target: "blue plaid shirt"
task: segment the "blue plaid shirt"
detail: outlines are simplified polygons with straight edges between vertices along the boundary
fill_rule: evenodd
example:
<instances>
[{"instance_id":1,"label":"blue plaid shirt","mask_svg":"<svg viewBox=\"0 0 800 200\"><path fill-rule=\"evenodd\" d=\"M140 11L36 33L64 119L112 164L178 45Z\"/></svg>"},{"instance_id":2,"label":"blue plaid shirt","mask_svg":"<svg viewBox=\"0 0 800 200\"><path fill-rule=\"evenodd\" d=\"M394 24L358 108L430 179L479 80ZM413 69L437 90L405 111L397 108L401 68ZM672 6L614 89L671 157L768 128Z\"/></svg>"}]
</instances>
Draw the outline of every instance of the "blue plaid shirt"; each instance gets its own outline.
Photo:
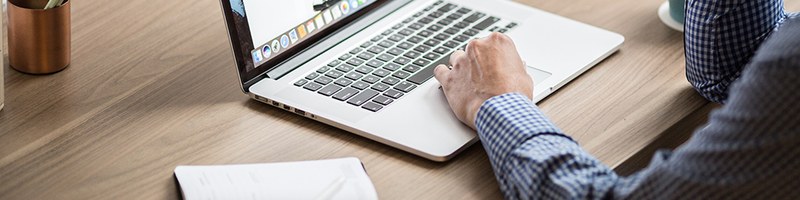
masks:
<instances>
[{"instance_id":1,"label":"blue plaid shirt","mask_svg":"<svg viewBox=\"0 0 800 200\"><path fill-rule=\"evenodd\" d=\"M507 199L761 199L800 199L800 19L787 19L788 15L784 14L782 2L777 0L689 0L687 6L686 35L687 77L702 95L713 101L726 102L724 107L712 113L707 125L696 131L691 139L674 151L662 150L656 153L648 167L628 177L622 177L590 155L546 118L532 102L523 95L514 93L497 96L488 100L481 106L476 121L479 136L488 154L501 189Z\"/></svg>"}]
</instances>

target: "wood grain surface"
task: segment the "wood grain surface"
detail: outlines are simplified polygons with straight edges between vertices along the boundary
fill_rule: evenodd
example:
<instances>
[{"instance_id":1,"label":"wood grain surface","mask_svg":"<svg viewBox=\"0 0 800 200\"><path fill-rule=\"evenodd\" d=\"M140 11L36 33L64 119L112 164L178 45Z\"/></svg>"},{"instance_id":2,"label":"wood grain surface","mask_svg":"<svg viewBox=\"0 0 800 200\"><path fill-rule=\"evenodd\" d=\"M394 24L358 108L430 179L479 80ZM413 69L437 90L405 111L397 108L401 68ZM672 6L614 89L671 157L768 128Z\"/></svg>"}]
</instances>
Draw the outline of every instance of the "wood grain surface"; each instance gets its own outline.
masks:
<instances>
[{"instance_id":1,"label":"wood grain surface","mask_svg":"<svg viewBox=\"0 0 800 200\"><path fill-rule=\"evenodd\" d=\"M172 173L176 165L257 163L321 159L354 156L363 161L382 199L497 199L502 198L485 152L480 144L474 145L451 161L443 163L433 162L317 122L250 100L239 90L218 1L107 0L109 1L72 1L72 65L63 72L47 76L33 76L20 73L6 67L6 106L0 113L0 199L178 199L179 193ZM620 33L627 38L621 50L540 104L543 111L590 152L609 166L617 167L671 131L688 131L692 128L675 128L684 118L709 104L692 90L685 78L682 34L664 26L655 15L661 0L580 0L566 1L520 0L525 4ZM786 4L796 9L800 6L795 0Z\"/></svg>"}]
</instances>

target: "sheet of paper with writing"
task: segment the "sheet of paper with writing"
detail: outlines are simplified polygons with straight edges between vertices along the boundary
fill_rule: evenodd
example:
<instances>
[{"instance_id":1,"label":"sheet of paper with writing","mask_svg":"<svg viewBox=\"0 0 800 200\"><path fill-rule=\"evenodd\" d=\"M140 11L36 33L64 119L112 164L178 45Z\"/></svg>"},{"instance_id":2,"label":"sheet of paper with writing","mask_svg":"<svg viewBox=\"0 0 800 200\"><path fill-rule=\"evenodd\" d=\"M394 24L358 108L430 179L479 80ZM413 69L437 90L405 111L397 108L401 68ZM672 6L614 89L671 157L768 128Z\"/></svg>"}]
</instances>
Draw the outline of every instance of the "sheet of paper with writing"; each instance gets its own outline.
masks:
<instances>
[{"instance_id":1,"label":"sheet of paper with writing","mask_svg":"<svg viewBox=\"0 0 800 200\"><path fill-rule=\"evenodd\" d=\"M360 161L356 158L343 158L339 159L278 163L204 166L178 166L174 171L185 199L189 200L200 199L377 199L377 194L371 181L365 171Z\"/></svg>"}]
</instances>

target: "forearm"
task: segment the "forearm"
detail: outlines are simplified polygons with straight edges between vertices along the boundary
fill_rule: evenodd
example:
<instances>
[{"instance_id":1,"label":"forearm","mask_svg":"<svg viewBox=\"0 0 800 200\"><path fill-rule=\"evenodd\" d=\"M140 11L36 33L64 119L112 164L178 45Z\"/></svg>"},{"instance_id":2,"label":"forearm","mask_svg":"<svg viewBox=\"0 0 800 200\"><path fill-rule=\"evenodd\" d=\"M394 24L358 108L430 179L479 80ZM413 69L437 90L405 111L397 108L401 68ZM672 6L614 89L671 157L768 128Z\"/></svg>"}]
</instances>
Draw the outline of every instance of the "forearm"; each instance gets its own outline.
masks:
<instances>
[{"instance_id":1,"label":"forearm","mask_svg":"<svg viewBox=\"0 0 800 200\"><path fill-rule=\"evenodd\" d=\"M492 163L500 186L506 197L510 199L523 198L542 198L549 199L580 198L597 199L607 195L619 178L615 173L596 159L587 153L570 138L564 134L541 113L535 105L522 95L516 94L505 94L486 101L481 107L476 122L479 135Z\"/></svg>"}]
</instances>

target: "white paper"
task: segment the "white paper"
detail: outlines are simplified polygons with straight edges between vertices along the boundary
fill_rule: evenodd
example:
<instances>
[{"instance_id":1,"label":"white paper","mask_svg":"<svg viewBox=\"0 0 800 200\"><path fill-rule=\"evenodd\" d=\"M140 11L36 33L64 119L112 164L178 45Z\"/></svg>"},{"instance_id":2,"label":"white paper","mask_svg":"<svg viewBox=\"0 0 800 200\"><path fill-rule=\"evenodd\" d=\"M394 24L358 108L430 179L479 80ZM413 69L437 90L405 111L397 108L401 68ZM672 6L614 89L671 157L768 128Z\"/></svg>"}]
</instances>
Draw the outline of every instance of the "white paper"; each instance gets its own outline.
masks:
<instances>
[{"instance_id":1,"label":"white paper","mask_svg":"<svg viewBox=\"0 0 800 200\"><path fill-rule=\"evenodd\" d=\"M371 181L365 171L360 161L356 158L343 158L327 160L294 162L284 163L229 165L207 166L178 166L175 170L175 174L179 182L184 198L188 200L211 199L377 199L377 194Z\"/></svg>"}]
</instances>

